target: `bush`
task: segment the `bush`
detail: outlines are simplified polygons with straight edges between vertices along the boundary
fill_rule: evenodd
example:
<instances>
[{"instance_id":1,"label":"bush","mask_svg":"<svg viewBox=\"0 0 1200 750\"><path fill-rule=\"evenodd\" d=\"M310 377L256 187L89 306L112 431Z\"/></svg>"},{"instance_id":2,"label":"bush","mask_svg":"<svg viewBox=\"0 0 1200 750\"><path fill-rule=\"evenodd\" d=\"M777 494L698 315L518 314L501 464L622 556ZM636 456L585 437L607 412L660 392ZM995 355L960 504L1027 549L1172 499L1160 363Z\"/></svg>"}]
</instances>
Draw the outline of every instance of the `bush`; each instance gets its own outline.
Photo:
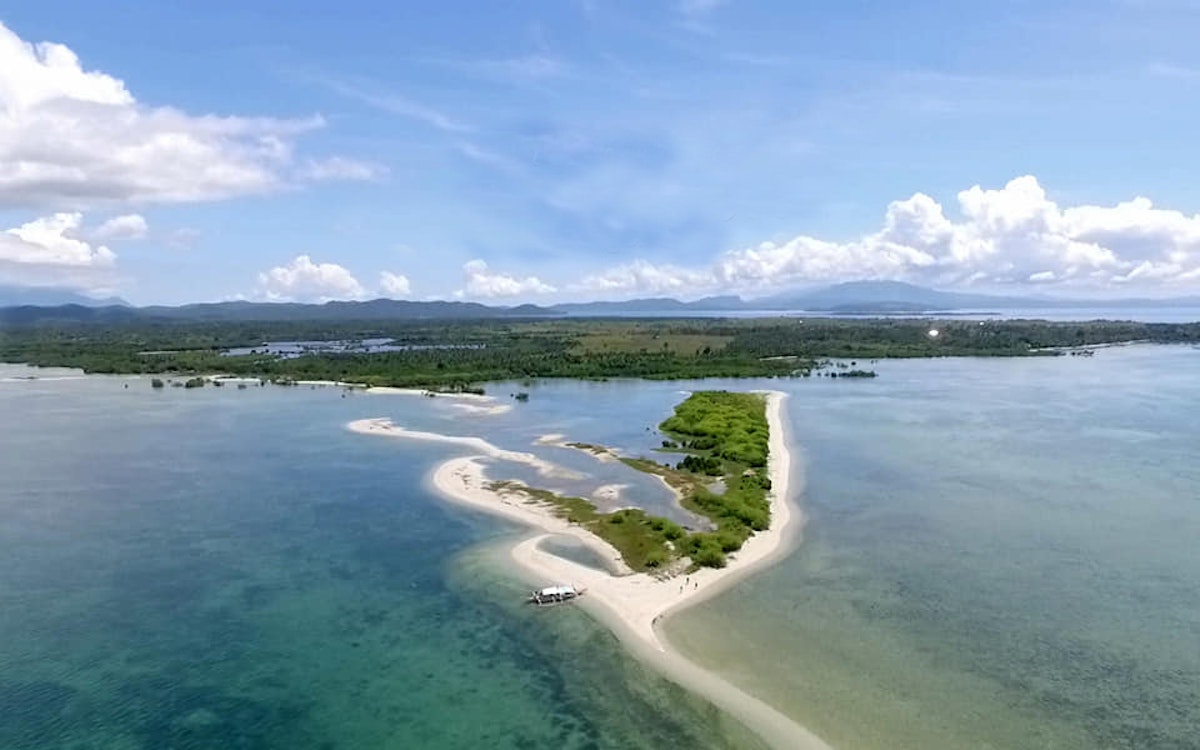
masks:
<instances>
[{"instance_id":1,"label":"bush","mask_svg":"<svg viewBox=\"0 0 1200 750\"><path fill-rule=\"evenodd\" d=\"M726 557L719 544L714 540L707 539L694 550L690 556L693 562L699 566L704 567L723 568L726 564Z\"/></svg>"},{"instance_id":2,"label":"bush","mask_svg":"<svg viewBox=\"0 0 1200 750\"><path fill-rule=\"evenodd\" d=\"M661 549L655 548L647 551L644 560L645 567L653 569L659 568L667 562L668 558L666 552Z\"/></svg>"}]
</instances>

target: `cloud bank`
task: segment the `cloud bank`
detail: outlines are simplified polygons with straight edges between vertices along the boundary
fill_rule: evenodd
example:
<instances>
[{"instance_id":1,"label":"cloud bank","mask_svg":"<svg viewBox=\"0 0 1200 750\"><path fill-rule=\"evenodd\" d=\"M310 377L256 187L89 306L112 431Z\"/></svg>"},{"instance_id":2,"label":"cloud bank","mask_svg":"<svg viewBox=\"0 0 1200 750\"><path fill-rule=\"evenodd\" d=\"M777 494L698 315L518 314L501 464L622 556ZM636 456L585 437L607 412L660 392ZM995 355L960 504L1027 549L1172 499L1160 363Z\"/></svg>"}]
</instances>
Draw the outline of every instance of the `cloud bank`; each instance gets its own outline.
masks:
<instances>
[{"instance_id":1,"label":"cloud bank","mask_svg":"<svg viewBox=\"0 0 1200 750\"><path fill-rule=\"evenodd\" d=\"M308 254L302 254L293 259L290 263L272 268L259 274L257 287L251 298L276 302L291 302L322 303L335 300L361 300L384 297L395 299L411 297L411 282L405 275L388 271L381 272L377 289L367 289L345 266L329 262L314 262Z\"/></svg>"},{"instance_id":2,"label":"cloud bank","mask_svg":"<svg viewBox=\"0 0 1200 750\"><path fill-rule=\"evenodd\" d=\"M105 245L90 242L84 238L83 215L79 213L60 213L30 221L19 226L0 232L0 282L32 286L59 286L87 290L107 290L113 284L116 254Z\"/></svg>"},{"instance_id":3,"label":"cloud bank","mask_svg":"<svg viewBox=\"0 0 1200 750\"><path fill-rule=\"evenodd\" d=\"M1111 206L1083 205L1063 208L1050 199L1035 177L1023 175L999 189L985 189L977 185L957 194L959 220L948 218L942 205L923 192L889 204L879 230L845 243L801 235L782 243L768 242L726 252L705 268L689 268L638 261L587 276L572 290L611 295L732 292L755 294L806 284L865 279L901 280L941 287L999 288L1036 285L1091 293L1132 289L1178 293L1194 291L1200 280L1200 216L1155 207L1148 198L1140 197Z\"/></svg>"},{"instance_id":4,"label":"cloud bank","mask_svg":"<svg viewBox=\"0 0 1200 750\"><path fill-rule=\"evenodd\" d=\"M272 191L300 182L335 179L369 179L379 174L379 167L341 158L298 160L294 153L298 137L325 124L320 117L292 119L192 115L170 107L152 107L139 102L121 80L102 72L85 70L74 51L59 43L28 43L0 22L0 208L43 206L55 211L84 209L99 204L130 203L174 203L217 200Z\"/></svg>"},{"instance_id":5,"label":"cloud bank","mask_svg":"<svg viewBox=\"0 0 1200 750\"><path fill-rule=\"evenodd\" d=\"M308 255L302 254L286 265L278 266L259 274L258 281L259 296L271 301L324 302L334 300L354 300L366 298L367 292L355 277L343 266L333 263L314 263Z\"/></svg>"},{"instance_id":6,"label":"cloud bank","mask_svg":"<svg viewBox=\"0 0 1200 750\"><path fill-rule=\"evenodd\" d=\"M455 296L461 298L506 298L549 294L556 291L555 287L542 281L536 276L519 277L508 274L491 271L486 262L479 258L466 263L463 267L465 283L463 288L455 292Z\"/></svg>"},{"instance_id":7,"label":"cloud bank","mask_svg":"<svg viewBox=\"0 0 1200 750\"><path fill-rule=\"evenodd\" d=\"M410 281L406 276L386 271L382 271L380 277L379 290L385 296L391 298L404 298L411 295L411 286Z\"/></svg>"}]
</instances>

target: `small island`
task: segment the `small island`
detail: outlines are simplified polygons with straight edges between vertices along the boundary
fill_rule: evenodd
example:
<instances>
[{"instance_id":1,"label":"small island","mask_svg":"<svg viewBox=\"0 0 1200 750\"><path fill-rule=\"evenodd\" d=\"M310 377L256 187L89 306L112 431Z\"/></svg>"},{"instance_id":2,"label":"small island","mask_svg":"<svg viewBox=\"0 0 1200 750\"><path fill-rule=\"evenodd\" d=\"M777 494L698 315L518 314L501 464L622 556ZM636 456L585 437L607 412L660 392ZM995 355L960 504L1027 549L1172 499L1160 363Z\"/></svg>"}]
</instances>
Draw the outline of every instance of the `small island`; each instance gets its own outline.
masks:
<instances>
[{"instance_id":1,"label":"small island","mask_svg":"<svg viewBox=\"0 0 1200 750\"><path fill-rule=\"evenodd\" d=\"M662 450L683 456L674 466L643 458L619 458L622 462L636 470L659 476L675 491L683 507L712 521L711 530L691 531L668 519L650 515L638 508L628 508L601 514L593 503L583 498L565 496L510 480L492 481L487 488L502 495L521 495L531 501L548 505L556 515L593 533L615 548L633 571L665 571L701 567L725 567L728 553L736 552L754 532L768 529L771 515L767 493L772 485L767 470L769 435L765 399L762 394L708 391L691 394L659 428L668 437ZM617 456L610 448L586 443L564 443L602 458Z\"/></svg>"},{"instance_id":2,"label":"small island","mask_svg":"<svg viewBox=\"0 0 1200 750\"><path fill-rule=\"evenodd\" d=\"M534 453L503 449L477 436L455 436L407 429L384 418L356 420L347 427L363 435L445 443L467 449L468 454L444 460L431 474L431 485L447 500L508 519L531 529L502 554L528 583L536 586L567 585L586 593L577 603L606 625L639 656L673 680L680 682L783 746L827 750L828 746L777 710L697 667L673 649L660 628L668 616L719 593L785 556L797 540L802 515L791 505L791 459L784 405L788 395L778 391L743 393L711 391L690 394L659 427L663 434L656 459L625 457L605 446L571 440L562 435L544 435L534 443L586 452L599 462L622 462L633 469L656 475L674 490L681 506L692 511L707 528L690 529L631 507L605 514L587 500L488 475L501 461L522 464L546 479L578 478L577 474ZM546 544L559 543L568 536L595 554L588 564L554 553Z\"/></svg>"}]
</instances>

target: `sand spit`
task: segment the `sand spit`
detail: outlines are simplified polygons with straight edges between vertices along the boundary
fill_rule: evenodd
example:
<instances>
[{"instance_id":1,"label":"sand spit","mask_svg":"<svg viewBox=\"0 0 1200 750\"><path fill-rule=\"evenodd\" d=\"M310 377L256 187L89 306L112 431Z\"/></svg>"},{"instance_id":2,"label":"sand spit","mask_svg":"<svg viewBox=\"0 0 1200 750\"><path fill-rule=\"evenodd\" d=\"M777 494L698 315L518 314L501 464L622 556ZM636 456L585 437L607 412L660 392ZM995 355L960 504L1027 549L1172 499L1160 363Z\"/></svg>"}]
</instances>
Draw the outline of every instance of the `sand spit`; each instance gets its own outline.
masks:
<instances>
[{"instance_id":1,"label":"sand spit","mask_svg":"<svg viewBox=\"0 0 1200 750\"><path fill-rule=\"evenodd\" d=\"M557 433L543 435L534 441L534 445L546 445L571 450L580 451L603 463L610 463L619 460L619 454L612 449L605 446L591 445L568 440L566 436Z\"/></svg>"},{"instance_id":2,"label":"sand spit","mask_svg":"<svg viewBox=\"0 0 1200 750\"><path fill-rule=\"evenodd\" d=\"M768 424L770 428L771 528L748 539L741 550L730 556L728 565L721 569L702 569L692 574L659 577L629 571L615 548L583 529L556 516L550 507L533 501L523 494L492 491L482 457L516 461L533 466L545 476L562 469L532 454L503 450L478 437L456 437L406 430L385 419L368 419L350 423L355 432L459 444L479 452L479 456L452 459L441 464L432 475L433 486L448 499L513 520L539 530L514 546L510 556L523 576L536 586L567 582L587 589L579 604L611 628L635 655L658 668L667 677L702 695L747 724L774 746L804 750L830 750L822 740L775 709L682 657L662 636L659 627L665 617L711 597L785 556L798 540L802 517L790 503L792 464L783 412L785 393L766 392ZM540 548L541 542L551 535L568 535L581 541L621 573L616 575L554 555ZM545 435L535 443L560 446L562 435Z\"/></svg>"},{"instance_id":3,"label":"sand spit","mask_svg":"<svg viewBox=\"0 0 1200 750\"><path fill-rule=\"evenodd\" d=\"M499 403L497 397L484 394L447 392L395 387L375 386L365 388L365 393L372 395L388 395L419 396L429 398L445 399L451 401L454 408L472 415L489 416L501 415L512 410L513 404Z\"/></svg>"},{"instance_id":4,"label":"sand spit","mask_svg":"<svg viewBox=\"0 0 1200 750\"><path fill-rule=\"evenodd\" d=\"M504 414L512 410L513 406L510 404L503 404L481 405L473 403L454 403L451 407L468 414L486 416L496 416Z\"/></svg>"},{"instance_id":5,"label":"sand spit","mask_svg":"<svg viewBox=\"0 0 1200 750\"><path fill-rule=\"evenodd\" d=\"M398 395L431 397L481 402L494 402L497 398L485 394L436 391L412 388L403 388L383 386L373 386L366 388L366 393L374 395Z\"/></svg>"},{"instance_id":6,"label":"sand spit","mask_svg":"<svg viewBox=\"0 0 1200 750\"><path fill-rule=\"evenodd\" d=\"M458 445L471 449L483 457L524 464L533 467L541 476L573 479L578 477L576 473L540 458L533 453L513 451L502 449L479 437L471 436L454 436L406 429L395 424L388 418L360 419L350 423L347 429L362 434L368 434ZM478 468L482 476L482 465ZM496 495L485 489L491 496Z\"/></svg>"}]
</instances>

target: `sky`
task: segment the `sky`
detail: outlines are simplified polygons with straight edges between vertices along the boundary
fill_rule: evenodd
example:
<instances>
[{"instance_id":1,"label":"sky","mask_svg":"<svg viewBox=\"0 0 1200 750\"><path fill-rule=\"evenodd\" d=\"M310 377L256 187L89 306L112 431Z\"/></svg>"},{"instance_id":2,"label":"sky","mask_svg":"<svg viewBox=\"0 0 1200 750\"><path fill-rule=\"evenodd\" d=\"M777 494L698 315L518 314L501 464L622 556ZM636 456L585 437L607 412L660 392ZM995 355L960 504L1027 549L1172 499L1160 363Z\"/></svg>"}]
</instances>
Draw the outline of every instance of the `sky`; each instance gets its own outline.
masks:
<instances>
[{"instance_id":1,"label":"sky","mask_svg":"<svg viewBox=\"0 0 1200 750\"><path fill-rule=\"evenodd\" d=\"M0 285L57 287L149 305L222 300L462 299L504 304L724 294L752 297L852 280L895 279L945 289L1081 297L1174 296L1200 294L1200 0L1145 0L797 3L790 0L443 0L436 2L84 2L0 0Z\"/></svg>"}]
</instances>

